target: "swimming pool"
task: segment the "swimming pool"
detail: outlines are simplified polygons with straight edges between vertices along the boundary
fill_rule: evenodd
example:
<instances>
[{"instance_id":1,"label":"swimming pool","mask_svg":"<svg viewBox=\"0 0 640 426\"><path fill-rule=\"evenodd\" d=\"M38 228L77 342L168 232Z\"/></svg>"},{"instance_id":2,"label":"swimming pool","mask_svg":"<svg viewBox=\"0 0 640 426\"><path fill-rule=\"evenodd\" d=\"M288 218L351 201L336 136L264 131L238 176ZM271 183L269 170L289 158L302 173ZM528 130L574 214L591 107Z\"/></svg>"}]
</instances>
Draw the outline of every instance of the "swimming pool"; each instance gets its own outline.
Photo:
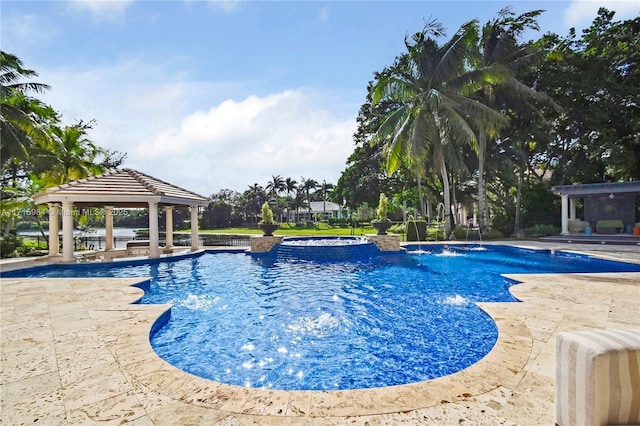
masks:
<instances>
[{"instance_id":1,"label":"swimming pool","mask_svg":"<svg viewBox=\"0 0 640 426\"><path fill-rule=\"evenodd\" d=\"M152 344L159 355L183 370L217 381L244 386L283 389L355 389L416 382L458 371L482 358L495 344L497 333L494 322L473 303L477 301L516 301L507 291L512 283L500 277L501 273L550 272L640 271L640 266L595 260L580 256L492 246L485 249L477 246L453 247L429 247L431 254L386 255L353 262L282 261L271 256L248 256L244 254L216 253L169 262L135 265L79 265L68 267L60 265L36 272L31 270L31 276L152 276L151 283L141 303L174 303L171 316L165 325L153 329Z\"/></svg>"}]
</instances>

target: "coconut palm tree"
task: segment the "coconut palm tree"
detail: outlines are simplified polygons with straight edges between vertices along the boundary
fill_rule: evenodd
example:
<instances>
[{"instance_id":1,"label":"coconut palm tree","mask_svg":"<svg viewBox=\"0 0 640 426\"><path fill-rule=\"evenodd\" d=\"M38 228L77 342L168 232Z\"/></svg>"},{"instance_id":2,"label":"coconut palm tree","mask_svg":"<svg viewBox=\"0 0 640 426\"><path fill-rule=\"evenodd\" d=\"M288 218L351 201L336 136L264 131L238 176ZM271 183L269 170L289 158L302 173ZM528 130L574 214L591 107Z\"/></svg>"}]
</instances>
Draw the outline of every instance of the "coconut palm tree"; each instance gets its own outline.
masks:
<instances>
[{"instance_id":1,"label":"coconut palm tree","mask_svg":"<svg viewBox=\"0 0 640 426\"><path fill-rule=\"evenodd\" d=\"M243 195L247 200L248 214L253 220L255 222L257 222L257 215L260 210L261 206L266 199L265 191L262 186L257 183L252 184L254 185L249 185L249 189L244 192Z\"/></svg>"},{"instance_id":2,"label":"coconut palm tree","mask_svg":"<svg viewBox=\"0 0 640 426\"><path fill-rule=\"evenodd\" d=\"M448 236L452 228L451 203L448 164L459 159L460 146L465 143L475 148L477 140L473 125L479 122L489 123L493 128L506 121L505 116L469 97L487 77L484 72L470 67L477 61L478 26L476 21L471 21L463 25L449 41L440 46L433 37L438 37L444 34L441 24L431 20L422 32L415 34L411 40L405 39L406 51L388 71L379 75L378 80L370 89L373 106L382 101L391 100L393 107L372 138L372 143L383 143L388 174L395 172L405 161L419 178L424 175L427 159L432 163L442 182L446 215L445 232Z\"/></svg>"},{"instance_id":3,"label":"coconut palm tree","mask_svg":"<svg viewBox=\"0 0 640 426\"><path fill-rule=\"evenodd\" d=\"M1 126L0 143L0 149L3 155L2 165L3 185L8 175L10 179L15 179L17 170L27 167L24 163L28 160L30 152L38 143L44 143L50 140L47 130L48 125L56 122L60 119L54 109L29 95L33 93L42 93L50 87L41 83L20 81L23 79L38 76L35 71L24 68L21 60L15 55L0 51L0 122Z\"/></svg>"},{"instance_id":4,"label":"coconut palm tree","mask_svg":"<svg viewBox=\"0 0 640 426\"><path fill-rule=\"evenodd\" d=\"M284 191L286 187L284 179L279 175L272 175L272 180L267 184L266 189L269 195L269 197L273 202L275 213L280 215L280 219L282 222L282 210L280 207L280 199L279 194Z\"/></svg>"},{"instance_id":5,"label":"coconut palm tree","mask_svg":"<svg viewBox=\"0 0 640 426\"><path fill-rule=\"evenodd\" d=\"M510 8L503 8L495 18L484 25L479 43L480 59L478 67L487 71L491 78L486 80L476 93L475 98L491 108L505 113L514 111L535 116L543 116L536 104L556 107L548 96L535 90L517 79L517 72L525 67L540 63L547 53L533 44L521 44L517 41L525 30L539 30L536 18L541 14L542 10L535 10L516 16ZM484 180L487 146L488 142L495 140L501 128L492 128L477 122L478 134L478 190L479 212L478 219L480 228L484 229L488 215L484 186Z\"/></svg>"},{"instance_id":6,"label":"coconut palm tree","mask_svg":"<svg viewBox=\"0 0 640 426\"><path fill-rule=\"evenodd\" d=\"M48 170L44 173L48 185L52 186L64 184L72 180L81 179L104 172L104 167L95 161L98 156L106 153L87 138L87 130L92 127L92 122L86 123L81 121L75 125L62 127L53 126L50 131L53 141L46 146L46 156L41 160L49 163Z\"/></svg>"},{"instance_id":7,"label":"coconut palm tree","mask_svg":"<svg viewBox=\"0 0 640 426\"><path fill-rule=\"evenodd\" d=\"M284 191L286 192L287 196L286 209L287 207L287 221L289 221L290 213L289 213L293 208L293 199L290 194L295 194L297 189L297 181L290 177L285 179L284 186Z\"/></svg>"},{"instance_id":8,"label":"coconut palm tree","mask_svg":"<svg viewBox=\"0 0 640 426\"><path fill-rule=\"evenodd\" d=\"M310 207L311 197L311 190L313 190L317 188L319 184L318 183L318 182L312 179L306 179L303 177L301 177L301 181L300 188L303 190L306 195L307 208L311 211Z\"/></svg>"}]
</instances>

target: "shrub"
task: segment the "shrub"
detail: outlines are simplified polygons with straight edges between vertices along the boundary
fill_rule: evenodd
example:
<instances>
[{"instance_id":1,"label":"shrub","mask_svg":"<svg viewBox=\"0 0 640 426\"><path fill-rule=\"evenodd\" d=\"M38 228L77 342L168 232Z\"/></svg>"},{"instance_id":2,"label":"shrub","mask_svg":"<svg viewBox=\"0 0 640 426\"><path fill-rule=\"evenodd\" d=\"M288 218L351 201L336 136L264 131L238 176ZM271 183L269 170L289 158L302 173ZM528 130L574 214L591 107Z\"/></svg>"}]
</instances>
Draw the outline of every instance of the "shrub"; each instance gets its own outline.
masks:
<instances>
[{"instance_id":1,"label":"shrub","mask_svg":"<svg viewBox=\"0 0 640 426\"><path fill-rule=\"evenodd\" d=\"M504 238L504 234L498 230L496 229L487 229L481 233L483 239L488 240L495 240L502 239Z\"/></svg>"},{"instance_id":2,"label":"shrub","mask_svg":"<svg viewBox=\"0 0 640 426\"><path fill-rule=\"evenodd\" d=\"M493 229L487 229L479 234L477 230L469 230L467 235L467 227L458 227L453 230L454 239L464 241L494 240L504 238L504 235L499 230Z\"/></svg>"},{"instance_id":3,"label":"shrub","mask_svg":"<svg viewBox=\"0 0 640 426\"><path fill-rule=\"evenodd\" d=\"M262 219L259 223L268 224L275 224L273 213L267 201L262 205L261 209L261 213Z\"/></svg>"},{"instance_id":4,"label":"shrub","mask_svg":"<svg viewBox=\"0 0 640 426\"><path fill-rule=\"evenodd\" d=\"M534 237L534 238L552 235L558 234L560 232L560 228L552 225L540 224L541 225L536 225L530 228L524 229L523 230L524 235L528 237Z\"/></svg>"},{"instance_id":5,"label":"shrub","mask_svg":"<svg viewBox=\"0 0 640 426\"><path fill-rule=\"evenodd\" d=\"M403 223L398 223L400 224L395 224L390 227L389 231L390 233L399 234L405 234L406 232L406 225Z\"/></svg>"},{"instance_id":6,"label":"shrub","mask_svg":"<svg viewBox=\"0 0 640 426\"><path fill-rule=\"evenodd\" d=\"M16 250L22 246L22 239L17 236L15 232L9 232L8 234L0 237L0 258L16 257Z\"/></svg>"},{"instance_id":7,"label":"shrub","mask_svg":"<svg viewBox=\"0 0 640 426\"><path fill-rule=\"evenodd\" d=\"M407 237L407 241L427 241L427 234L426 230L427 222L421 219L416 220L411 220L407 222L406 229Z\"/></svg>"},{"instance_id":8,"label":"shrub","mask_svg":"<svg viewBox=\"0 0 640 426\"><path fill-rule=\"evenodd\" d=\"M381 193L379 197L379 201L378 206L376 210L377 220L380 222L384 222L388 221L388 199L384 193Z\"/></svg>"}]
</instances>

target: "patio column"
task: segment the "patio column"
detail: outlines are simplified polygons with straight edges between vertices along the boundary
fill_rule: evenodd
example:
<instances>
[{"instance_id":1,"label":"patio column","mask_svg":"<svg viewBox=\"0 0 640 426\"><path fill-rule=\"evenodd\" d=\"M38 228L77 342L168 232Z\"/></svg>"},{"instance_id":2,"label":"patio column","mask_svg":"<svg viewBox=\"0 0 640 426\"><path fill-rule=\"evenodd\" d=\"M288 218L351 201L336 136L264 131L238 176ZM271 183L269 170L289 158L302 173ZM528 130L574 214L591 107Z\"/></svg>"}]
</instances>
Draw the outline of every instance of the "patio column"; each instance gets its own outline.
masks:
<instances>
[{"instance_id":1,"label":"patio column","mask_svg":"<svg viewBox=\"0 0 640 426\"><path fill-rule=\"evenodd\" d=\"M149 202L149 245L150 247L149 258L157 258L160 256L159 249L158 216L158 202Z\"/></svg>"},{"instance_id":2,"label":"patio column","mask_svg":"<svg viewBox=\"0 0 640 426\"><path fill-rule=\"evenodd\" d=\"M198 250L198 206L190 206L191 220L191 250L194 251Z\"/></svg>"},{"instance_id":3,"label":"patio column","mask_svg":"<svg viewBox=\"0 0 640 426\"><path fill-rule=\"evenodd\" d=\"M570 198L569 201L569 219L576 219L576 199L574 198Z\"/></svg>"},{"instance_id":4,"label":"patio column","mask_svg":"<svg viewBox=\"0 0 640 426\"><path fill-rule=\"evenodd\" d=\"M114 206L105 206L105 230L106 236L105 235L106 242L105 251L113 250L113 210Z\"/></svg>"},{"instance_id":5,"label":"patio column","mask_svg":"<svg viewBox=\"0 0 640 426\"><path fill-rule=\"evenodd\" d=\"M569 235L568 222L568 218L569 202L567 194L562 194L561 197L561 235Z\"/></svg>"},{"instance_id":6,"label":"patio column","mask_svg":"<svg viewBox=\"0 0 640 426\"><path fill-rule=\"evenodd\" d=\"M62 246L63 250L62 257L63 262L73 262L74 260L73 222L73 202L66 200L62 202L62 221L63 241Z\"/></svg>"},{"instance_id":7,"label":"patio column","mask_svg":"<svg viewBox=\"0 0 640 426\"><path fill-rule=\"evenodd\" d=\"M173 247L173 210L174 206L165 206L166 228L166 241L165 248L169 248Z\"/></svg>"},{"instance_id":8,"label":"patio column","mask_svg":"<svg viewBox=\"0 0 640 426\"><path fill-rule=\"evenodd\" d=\"M59 228L58 203L47 203L49 208L49 257L59 256Z\"/></svg>"}]
</instances>

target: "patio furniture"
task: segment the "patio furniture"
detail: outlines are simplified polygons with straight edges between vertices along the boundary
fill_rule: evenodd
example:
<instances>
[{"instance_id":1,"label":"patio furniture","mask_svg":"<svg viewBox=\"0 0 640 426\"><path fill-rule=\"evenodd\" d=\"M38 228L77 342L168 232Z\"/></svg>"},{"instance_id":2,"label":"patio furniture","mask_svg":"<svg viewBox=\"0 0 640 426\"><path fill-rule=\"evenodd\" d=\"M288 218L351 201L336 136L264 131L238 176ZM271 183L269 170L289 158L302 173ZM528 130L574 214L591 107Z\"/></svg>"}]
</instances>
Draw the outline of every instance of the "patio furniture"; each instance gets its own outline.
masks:
<instances>
[{"instance_id":1,"label":"patio furniture","mask_svg":"<svg viewBox=\"0 0 640 426\"><path fill-rule=\"evenodd\" d=\"M627 329L625 330L597 330L559 333L556 339L556 351L555 372L556 388L555 392L556 422L557 426L574 425L588 426L640 424L640 339L640 329Z\"/></svg>"},{"instance_id":2,"label":"patio furniture","mask_svg":"<svg viewBox=\"0 0 640 426\"><path fill-rule=\"evenodd\" d=\"M620 233L624 229L624 225L622 220L599 220L596 224L596 233L609 234Z\"/></svg>"},{"instance_id":3,"label":"patio furniture","mask_svg":"<svg viewBox=\"0 0 640 426\"><path fill-rule=\"evenodd\" d=\"M584 233L586 228L591 224L589 222L578 219L569 219L568 224L569 228L569 232L574 234L577 233Z\"/></svg>"},{"instance_id":4,"label":"patio furniture","mask_svg":"<svg viewBox=\"0 0 640 426\"><path fill-rule=\"evenodd\" d=\"M145 256L149 255L150 251L150 240L131 240L126 243L126 256Z\"/></svg>"}]
</instances>

